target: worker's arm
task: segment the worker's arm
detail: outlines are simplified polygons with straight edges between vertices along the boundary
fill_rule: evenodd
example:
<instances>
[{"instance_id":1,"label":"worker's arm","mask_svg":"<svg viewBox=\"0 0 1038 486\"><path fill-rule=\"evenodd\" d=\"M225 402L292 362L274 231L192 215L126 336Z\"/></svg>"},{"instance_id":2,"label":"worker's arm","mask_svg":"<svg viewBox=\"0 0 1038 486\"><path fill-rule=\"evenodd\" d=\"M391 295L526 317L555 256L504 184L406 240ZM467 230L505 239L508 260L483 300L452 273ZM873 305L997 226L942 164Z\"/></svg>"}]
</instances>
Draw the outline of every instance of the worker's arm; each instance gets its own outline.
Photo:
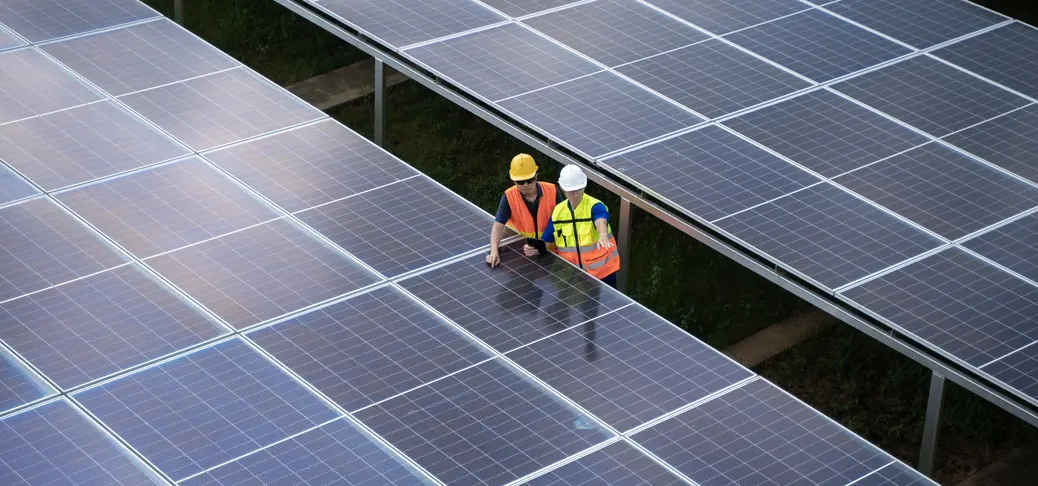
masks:
<instances>
[{"instance_id":1,"label":"worker's arm","mask_svg":"<svg viewBox=\"0 0 1038 486\"><path fill-rule=\"evenodd\" d=\"M500 263L499 248L500 241L503 237L505 229L505 224L510 218L510 208L507 202L507 198L503 195L500 202L495 217L495 221L492 227L490 237L490 252L486 258L486 263L493 267Z\"/></svg>"},{"instance_id":2,"label":"worker's arm","mask_svg":"<svg viewBox=\"0 0 1038 486\"><path fill-rule=\"evenodd\" d=\"M554 230L553 221L549 220L542 235L542 241L544 241L548 252L556 252L556 246L554 243Z\"/></svg>"},{"instance_id":3,"label":"worker's arm","mask_svg":"<svg viewBox=\"0 0 1038 486\"><path fill-rule=\"evenodd\" d=\"M612 244L608 237L608 222L609 216L608 211L603 203L596 203L592 208L592 218L599 236L597 247L601 249L611 248Z\"/></svg>"}]
</instances>

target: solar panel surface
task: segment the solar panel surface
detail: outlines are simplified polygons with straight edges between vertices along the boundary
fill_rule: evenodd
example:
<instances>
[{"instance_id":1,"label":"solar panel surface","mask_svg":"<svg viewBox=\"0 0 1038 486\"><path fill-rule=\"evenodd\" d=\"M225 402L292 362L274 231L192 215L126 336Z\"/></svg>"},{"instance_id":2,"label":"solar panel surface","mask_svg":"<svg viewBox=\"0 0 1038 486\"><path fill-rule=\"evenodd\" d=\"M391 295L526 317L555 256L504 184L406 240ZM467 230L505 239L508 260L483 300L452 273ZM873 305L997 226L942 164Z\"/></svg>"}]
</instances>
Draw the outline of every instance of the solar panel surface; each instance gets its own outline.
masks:
<instances>
[{"instance_id":1,"label":"solar panel surface","mask_svg":"<svg viewBox=\"0 0 1038 486\"><path fill-rule=\"evenodd\" d=\"M10 169L4 166L0 166L0 205L6 204L39 194L38 190L34 188L31 184L16 173Z\"/></svg>"},{"instance_id":2,"label":"solar panel surface","mask_svg":"<svg viewBox=\"0 0 1038 486\"><path fill-rule=\"evenodd\" d=\"M0 65L5 67L0 72L0 124L6 123L67 108L100 100L104 95L85 84L34 48L29 47L0 53Z\"/></svg>"},{"instance_id":3,"label":"solar panel surface","mask_svg":"<svg viewBox=\"0 0 1038 486\"><path fill-rule=\"evenodd\" d=\"M75 35L159 16L157 12L143 3L133 0L14 0L4 2L0 7L0 23L4 24L31 42L37 43L63 37Z\"/></svg>"},{"instance_id":4,"label":"solar panel surface","mask_svg":"<svg viewBox=\"0 0 1038 486\"><path fill-rule=\"evenodd\" d=\"M677 17L681 18L717 35L721 35L808 9L808 4L795 0L648 0L649 3Z\"/></svg>"},{"instance_id":5,"label":"solar panel surface","mask_svg":"<svg viewBox=\"0 0 1038 486\"><path fill-rule=\"evenodd\" d=\"M474 0L425 0L418 2L407 0L321 0L318 6L334 14L392 47L399 48L507 20L508 19Z\"/></svg>"},{"instance_id":6,"label":"solar panel surface","mask_svg":"<svg viewBox=\"0 0 1038 486\"><path fill-rule=\"evenodd\" d=\"M26 45L25 41L18 37L11 31L2 25L0 25L0 50L4 50L21 46Z\"/></svg>"},{"instance_id":7,"label":"solar panel surface","mask_svg":"<svg viewBox=\"0 0 1038 486\"><path fill-rule=\"evenodd\" d=\"M1038 71L1038 31L1034 27L1019 23L1013 23L974 37L966 39L935 51L935 55L988 78L998 83L1032 97L1038 97L1038 82L1033 74Z\"/></svg>"},{"instance_id":8,"label":"solar panel surface","mask_svg":"<svg viewBox=\"0 0 1038 486\"><path fill-rule=\"evenodd\" d=\"M54 394L55 390L26 366L15 356L4 348L0 348L0 413L28 404Z\"/></svg>"},{"instance_id":9,"label":"solar panel surface","mask_svg":"<svg viewBox=\"0 0 1038 486\"><path fill-rule=\"evenodd\" d=\"M1025 347L984 365L981 368L985 374L991 376L1011 389L1024 396L1033 404L1038 402L1038 346L1032 343Z\"/></svg>"},{"instance_id":10,"label":"solar panel surface","mask_svg":"<svg viewBox=\"0 0 1038 486\"><path fill-rule=\"evenodd\" d=\"M1033 213L1014 221L981 234L962 243L963 246L996 263L1033 281L1038 281L1038 215Z\"/></svg>"},{"instance_id":11,"label":"solar panel surface","mask_svg":"<svg viewBox=\"0 0 1038 486\"><path fill-rule=\"evenodd\" d=\"M893 463L876 471L872 474L864 477L857 482L853 483L853 486L931 486L935 483L922 476L916 471L901 463Z\"/></svg>"},{"instance_id":12,"label":"solar panel surface","mask_svg":"<svg viewBox=\"0 0 1038 486\"><path fill-rule=\"evenodd\" d=\"M619 484L630 486L675 486L688 484L627 443L619 441L524 483L529 486L565 486L569 485L590 486L607 486Z\"/></svg>"},{"instance_id":13,"label":"solar panel surface","mask_svg":"<svg viewBox=\"0 0 1038 486\"><path fill-rule=\"evenodd\" d=\"M919 49L925 49L999 23L1008 19L1000 15L969 2L958 0L845 0L825 5L826 9L843 16Z\"/></svg>"},{"instance_id":14,"label":"solar panel surface","mask_svg":"<svg viewBox=\"0 0 1038 486\"><path fill-rule=\"evenodd\" d=\"M1038 183L1038 105L1030 105L1021 109L961 131L943 138L949 143L1029 180Z\"/></svg>"}]
</instances>

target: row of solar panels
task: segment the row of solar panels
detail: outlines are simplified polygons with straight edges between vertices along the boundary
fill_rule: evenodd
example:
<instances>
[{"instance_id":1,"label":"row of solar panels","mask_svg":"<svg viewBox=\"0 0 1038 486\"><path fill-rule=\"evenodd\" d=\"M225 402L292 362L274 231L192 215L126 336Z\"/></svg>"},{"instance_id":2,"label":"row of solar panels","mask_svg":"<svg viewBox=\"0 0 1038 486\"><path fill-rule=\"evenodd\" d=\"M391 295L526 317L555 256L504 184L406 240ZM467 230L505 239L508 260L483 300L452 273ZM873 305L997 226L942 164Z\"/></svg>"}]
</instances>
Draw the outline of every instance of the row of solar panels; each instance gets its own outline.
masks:
<instances>
[{"instance_id":1,"label":"row of solar panels","mask_svg":"<svg viewBox=\"0 0 1038 486\"><path fill-rule=\"evenodd\" d=\"M554 140L816 286L989 379L1032 404L1038 404L1038 207L1038 30L960 0L848 0L813 3L795 0L618 0L518 2L506 0L364 1L322 0L309 3Z\"/></svg>"},{"instance_id":2,"label":"row of solar panels","mask_svg":"<svg viewBox=\"0 0 1038 486\"><path fill-rule=\"evenodd\" d=\"M0 52L0 158L4 163L0 225L0 429L0 484L138 484L166 480L189 484L408 484L435 481L454 484L620 484L931 484L917 473L659 317L555 257L530 260L510 246L497 270L482 263L488 215L253 73L134 0L76 2L49 0L26 3L0 2L0 22L37 44ZM142 22L50 43L45 41L135 20Z\"/></svg>"}]
</instances>

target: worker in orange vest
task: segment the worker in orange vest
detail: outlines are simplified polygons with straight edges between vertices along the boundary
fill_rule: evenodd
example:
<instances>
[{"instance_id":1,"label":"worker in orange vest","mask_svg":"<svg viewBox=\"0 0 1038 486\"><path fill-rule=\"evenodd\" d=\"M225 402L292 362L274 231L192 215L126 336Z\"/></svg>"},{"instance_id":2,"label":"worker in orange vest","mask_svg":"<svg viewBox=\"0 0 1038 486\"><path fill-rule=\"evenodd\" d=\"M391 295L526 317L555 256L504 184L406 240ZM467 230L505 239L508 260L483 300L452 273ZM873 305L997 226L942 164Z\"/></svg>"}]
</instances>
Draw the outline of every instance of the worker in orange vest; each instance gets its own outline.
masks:
<instances>
[{"instance_id":1,"label":"worker in orange vest","mask_svg":"<svg viewBox=\"0 0 1038 486\"><path fill-rule=\"evenodd\" d=\"M550 221L553 208L562 200L561 193L557 191L554 184L536 181L538 168L532 156L521 152L511 160L509 175L514 185L505 191L500 201L495 217L495 221L491 230L490 251L486 258L486 262L493 267L500 264L499 247L506 225L527 238L523 250L527 256L546 255L547 249L540 237Z\"/></svg>"},{"instance_id":2,"label":"worker in orange vest","mask_svg":"<svg viewBox=\"0 0 1038 486\"><path fill-rule=\"evenodd\" d=\"M615 240L611 232L608 210L604 203L584 193L587 183L587 177L579 167L571 164L564 167L560 173L559 186L565 193L565 201L559 202L553 210L549 223L542 236L548 248L605 283L615 288L617 273L620 267L620 260Z\"/></svg>"}]
</instances>

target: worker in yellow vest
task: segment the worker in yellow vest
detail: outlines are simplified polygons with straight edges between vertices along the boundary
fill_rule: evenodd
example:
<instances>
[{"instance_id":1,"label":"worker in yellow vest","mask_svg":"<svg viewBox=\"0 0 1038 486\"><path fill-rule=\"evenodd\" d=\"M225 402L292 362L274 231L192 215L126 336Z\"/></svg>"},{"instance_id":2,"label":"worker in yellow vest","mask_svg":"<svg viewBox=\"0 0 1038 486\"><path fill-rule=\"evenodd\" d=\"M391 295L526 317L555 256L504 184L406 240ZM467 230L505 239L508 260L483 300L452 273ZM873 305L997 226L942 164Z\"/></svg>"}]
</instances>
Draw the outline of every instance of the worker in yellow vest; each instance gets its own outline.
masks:
<instances>
[{"instance_id":1,"label":"worker in yellow vest","mask_svg":"<svg viewBox=\"0 0 1038 486\"><path fill-rule=\"evenodd\" d=\"M509 173L514 185L506 190L501 199L495 217L495 221L491 230L490 251L486 258L486 262L493 267L500 264L499 247L506 225L526 237L525 254L531 256L548 253L545 244L540 238L550 220L552 209L562 200L561 193L557 191L554 184L536 181L538 168L532 156L521 152L512 159Z\"/></svg>"},{"instance_id":2,"label":"worker in yellow vest","mask_svg":"<svg viewBox=\"0 0 1038 486\"><path fill-rule=\"evenodd\" d=\"M565 259L611 286L616 288L616 276L620 266L620 260L609 222L609 213L604 203L584 193L587 183L587 177L579 167L571 164L564 167L561 171L558 184L565 194L565 200L557 204L553 210L550 221L542 236L549 250L553 250Z\"/></svg>"}]
</instances>

